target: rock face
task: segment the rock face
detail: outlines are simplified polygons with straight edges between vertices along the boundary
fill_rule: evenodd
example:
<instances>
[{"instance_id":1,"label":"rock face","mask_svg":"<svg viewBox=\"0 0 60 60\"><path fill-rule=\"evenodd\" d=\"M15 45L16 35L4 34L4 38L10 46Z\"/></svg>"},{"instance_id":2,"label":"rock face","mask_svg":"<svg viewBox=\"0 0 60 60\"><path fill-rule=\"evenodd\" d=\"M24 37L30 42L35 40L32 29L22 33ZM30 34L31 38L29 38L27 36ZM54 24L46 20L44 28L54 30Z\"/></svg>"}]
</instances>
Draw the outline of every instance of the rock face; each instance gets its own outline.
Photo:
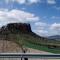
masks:
<instances>
[{"instance_id":1,"label":"rock face","mask_svg":"<svg viewBox=\"0 0 60 60\"><path fill-rule=\"evenodd\" d=\"M7 25L8 30L12 31L11 32L15 31L16 32L22 32L27 33L31 32L31 29L30 24L22 23L12 23Z\"/></svg>"},{"instance_id":2,"label":"rock face","mask_svg":"<svg viewBox=\"0 0 60 60\"><path fill-rule=\"evenodd\" d=\"M4 40L0 40L0 53L16 53L20 52L21 54L22 51L20 46L14 42L12 41Z\"/></svg>"},{"instance_id":3,"label":"rock face","mask_svg":"<svg viewBox=\"0 0 60 60\"><path fill-rule=\"evenodd\" d=\"M3 26L0 30L0 32L5 32L3 33L7 32L16 33L22 33L20 32L24 33L28 33L32 32L31 29L31 28L30 24L22 23L9 23L11 24L7 24L7 26Z\"/></svg>"}]
</instances>

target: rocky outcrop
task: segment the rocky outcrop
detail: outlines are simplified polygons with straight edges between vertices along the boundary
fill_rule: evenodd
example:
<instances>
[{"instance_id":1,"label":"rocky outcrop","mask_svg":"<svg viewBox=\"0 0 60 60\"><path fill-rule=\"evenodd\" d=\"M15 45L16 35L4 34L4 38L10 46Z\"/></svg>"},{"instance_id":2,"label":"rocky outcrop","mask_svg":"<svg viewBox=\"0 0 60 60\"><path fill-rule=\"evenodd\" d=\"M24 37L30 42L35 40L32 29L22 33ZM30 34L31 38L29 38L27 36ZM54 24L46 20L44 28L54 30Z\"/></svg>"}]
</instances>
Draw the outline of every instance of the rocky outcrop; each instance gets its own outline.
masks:
<instances>
[{"instance_id":1,"label":"rocky outcrop","mask_svg":"<svg viewBox=\"0 0 60 60\"><path fill-rule=\"evenodd\" d=\"M31 29L31 28L30 24L24 23L9 23L11 24L7 24L7 26L3 26L0 30L0 34L1 32L6 34L7 32L14 33L28 33L32 32Z\"/></svg>"}]
</instances>

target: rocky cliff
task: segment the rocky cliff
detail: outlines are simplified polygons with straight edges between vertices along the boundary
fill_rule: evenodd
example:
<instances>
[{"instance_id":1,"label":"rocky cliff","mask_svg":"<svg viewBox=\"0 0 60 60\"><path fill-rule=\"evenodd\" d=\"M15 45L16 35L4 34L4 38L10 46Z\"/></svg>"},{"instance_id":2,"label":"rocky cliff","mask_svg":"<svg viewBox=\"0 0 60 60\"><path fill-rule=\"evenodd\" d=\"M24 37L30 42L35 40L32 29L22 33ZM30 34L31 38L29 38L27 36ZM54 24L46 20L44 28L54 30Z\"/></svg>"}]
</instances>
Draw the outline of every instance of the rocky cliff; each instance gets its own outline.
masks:
<instances>
[{"instance_id":1,"label":"rocky cliff","mask_svg":"<svg viewBox=\"0 0 60 60\"><path fill-rule=\"evenodd\" d=\"M28 33L32 32L31 29L31 28L30 24L24 23L9 23L11 24L6 24L8 25L4 26L0 29L0 33L5 33L5 34L9 32L12 33Z\"/></svg>"}]
</instances>

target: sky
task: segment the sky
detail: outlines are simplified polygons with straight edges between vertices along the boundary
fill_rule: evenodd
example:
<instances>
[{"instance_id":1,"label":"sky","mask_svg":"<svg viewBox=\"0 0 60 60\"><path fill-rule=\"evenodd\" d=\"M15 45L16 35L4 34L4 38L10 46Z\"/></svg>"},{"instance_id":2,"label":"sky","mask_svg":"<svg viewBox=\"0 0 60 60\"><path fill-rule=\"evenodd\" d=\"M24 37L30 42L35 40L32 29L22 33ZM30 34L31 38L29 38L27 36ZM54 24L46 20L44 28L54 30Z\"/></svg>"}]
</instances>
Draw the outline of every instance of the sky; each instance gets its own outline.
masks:
<instances>
[{"instance_id":1,"label":"sky","mask_svg":"<svg viewBox=\"0 0 60 60\"><path fill-rule=\"evenodd\" d=\"M43 37L55 35L60 35L60 0L0 0L0 27L2 27L2 26L7 24L10 23L14 23L18 22L25 23L30 23L31 25L31 27L32 31L41 36L45 36Z\"/></svg>"}]
</instances>

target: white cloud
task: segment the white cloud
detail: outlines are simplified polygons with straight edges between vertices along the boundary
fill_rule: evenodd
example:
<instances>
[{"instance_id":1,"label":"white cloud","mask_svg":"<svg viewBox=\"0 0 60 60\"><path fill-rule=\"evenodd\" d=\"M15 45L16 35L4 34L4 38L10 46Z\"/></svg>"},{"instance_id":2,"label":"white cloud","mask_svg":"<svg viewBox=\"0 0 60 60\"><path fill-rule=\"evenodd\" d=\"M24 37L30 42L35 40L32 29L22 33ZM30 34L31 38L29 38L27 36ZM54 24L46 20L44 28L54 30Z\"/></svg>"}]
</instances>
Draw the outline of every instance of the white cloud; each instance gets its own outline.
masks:
<instances>
[{"instance_id":1,"label":"white cloud","mask_svg":"<svg viewBox=\"0 0 60 60\"><path fill-rule=\"evenodd\" d=\"M47 24L43 22L36 22L35 25L38 26L46 26Z\"/></svg>"},{"instance_id":2,"label":"white cloud","mask_svg":"<svg viewBox=\"0 0 60 60\"><path fill-rule=\"evenodd\" d=\"M5 3L14 2L17 0L5 0Z\"/></svg>"},{"instance_id":3,"label":"white cloud","mask_svg":"<svg viewBox=\"0 0 60 60\"><path fill-rule=\"evenodd\" d=\"M48 25L49 24L42 22L35 22L34 26L35 24L34 28L35 26L35 29L33 29L33 33L34 32L39 35L42 36L47 36L48 35L48 31L44 29L46 29Z\"/></svg>"},{"instance_id":4,"label":"white cloud","mask_svg":"<svg viewBox=\"0 0 60 60\"><path fill-rule=\"evenodd\" d=\"M19 3L20 1L20 4L34 4L35 2L35 4L40 2L40 0L15 0Z\"/></svg>"},{"instance_id":5,"label":"white cloud","mask_svg":"<svg viewBox=\"0 0 60 60\"><path fill-rule=\"evenodd\" d=\"M54 30L55 31L60 31L60 23L55 23L51 25L50 29Z\"/></svg>"},{"instance_id":6,"label":"white cloud","mask_svg":"<svg viewBox=\"0 0 60 60\"><path fill-rule=\"evenodd\" d=\"M44 3L52 4L56 4L56 1L54 0L4 0L0 1L1 2L3 3L3 1L7 4L17 2L15 3L22 4L29 5L33 4Z\"/></svg>"},{"instance_id":7,"label":"white cloud","mask_svg":"<svg viewBox=\"0 0 60 60\"><path fill-rule=\"evenodd\" d=\"M46 28L48 24L43 22L36 22L35 25L35 27L39 30L45 29Z\"/></svg>"},{"instance_id":8,"label":"white cloud","mask_svg":"<svg viewBox=\"0 0 60 60\"><path fill-rule=\"evenodd\" d=\"M34 32L39 35L42 36L46 37L45 36L59 35L60 35L60 23L46 24L48 23L40 22L35 22L35 27L34 25L35 29L34 27L33 32Z\"/></svg>"},{"instance_id":9,"label":"white cloud","mask_svg":"<svg viewBox=\"0 0 60 60\"><path fill-rule=\"evenodd\" d=\"M56 1L54 0L47 0L47 3L50 4L56 4Z\"/></svg>"},{"instance_id":10,"label":"white cloud","mask_svg":"<svg viewBox=\"0 0 60 60\"><path fill-rule=\"evenodd\" d=\"M52 16L51 19L60 19L60 16Z\"/></svg>"},{"instance_id":11,"label":"white cloud","mask_svg":"<svg viewBox=\"0 0 60 60\"><path fill-rule=\"evenodd\" d=\"M3 26L3 23L7 23L20 22L24 23L29 22L35 22L39 20L39 17L35 16L34 14L23 11L19 10L14 9L16 10L7 11L9 10L5 11L7 10L3 11L5 10L1 11L0 9L0 25L2 23Z\"/></svg>"},{"instance_id":12,"label":"white cloud","mask_svg":"<svg viewBox=\"0 0 60 60\"><path fill-rule=\"evenodd\" d=\"M26 4L26 0L16 0L16 2L18 2L20 4Z\"/></svg>"},{"instance_id":13,"label":"white cloud","mask_svg":"<svg viewBox=\"0 0 60 60\"><path fill-rule=\"evenodd\" d=\"M39 0L29 0L27 1L31 4L35 3L39 3L41 1Z\"/></svg>"},{"instance_id":14,"label":"white cloud","mask_svg":"<svg viewBox=\"0 0 60 60\"><path fill-rule=\"evenodd\" d=\"M40 0L5 0L6 3L15 2L19 3L20 4L32 4L40 2Z\"/></svg>"},{"instance_id":15,"label":"white cloud","mask_svg":"<svg viewBox=\"0 0 60 60\"><path fill-rule=\"evenodd\" d=\"M44 37L48 36L48 31L44 30L35 30L32 32L34 32L39 35L41 36L45 36Z\"/></svg>"},{"instance_id":16,"label":"white cloud","mask_svg":"<svg viewBox=\"0 0 60 60\"><path fill-rule=\"evenodd\" d=\"M36 22L35 25L35 29L32 31L41 36L47 36L56 35L60 35L60 23L54 23L49 25L49 24L42 22Z\"/></svg>"}]
</instances>

